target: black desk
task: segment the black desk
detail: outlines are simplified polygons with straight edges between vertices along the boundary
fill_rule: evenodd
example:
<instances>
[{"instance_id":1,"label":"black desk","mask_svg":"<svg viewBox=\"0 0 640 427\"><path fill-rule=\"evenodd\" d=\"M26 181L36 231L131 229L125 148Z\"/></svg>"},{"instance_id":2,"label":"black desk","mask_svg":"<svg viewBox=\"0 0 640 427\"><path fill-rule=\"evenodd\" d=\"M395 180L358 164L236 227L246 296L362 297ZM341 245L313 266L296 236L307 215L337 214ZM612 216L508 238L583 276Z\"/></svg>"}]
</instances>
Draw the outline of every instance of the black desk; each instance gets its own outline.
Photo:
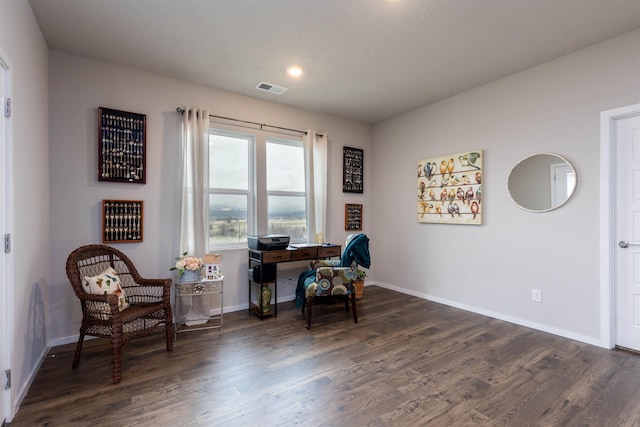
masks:
<instances>
[{"instance_id":1,"label":"black desk","mask_svg":"<svg viewBox=\"0 0 640 427\"><path fill-rule=\"evenodd\" d=\"M277 318L277 264L279 263L305 260L324 259L341 256L341 245L327 244L326 245L310 246L299 248L290 248L282 250L261 251L259 250L249 249L249 269L260 266L260 273L255 282L252 275L249 275L248 289L249 313L254 313L261 319L272 315ZM262 294L261 290L262 284L273 283L274 301L274 308L268 312L263 312L262 307ZM275 275L272 280L263 280L265 268L261 266L273 264L275 271ZM253 303L251 299L252 286L258 285L258 304Z\"/></svg>"}]
</instances>

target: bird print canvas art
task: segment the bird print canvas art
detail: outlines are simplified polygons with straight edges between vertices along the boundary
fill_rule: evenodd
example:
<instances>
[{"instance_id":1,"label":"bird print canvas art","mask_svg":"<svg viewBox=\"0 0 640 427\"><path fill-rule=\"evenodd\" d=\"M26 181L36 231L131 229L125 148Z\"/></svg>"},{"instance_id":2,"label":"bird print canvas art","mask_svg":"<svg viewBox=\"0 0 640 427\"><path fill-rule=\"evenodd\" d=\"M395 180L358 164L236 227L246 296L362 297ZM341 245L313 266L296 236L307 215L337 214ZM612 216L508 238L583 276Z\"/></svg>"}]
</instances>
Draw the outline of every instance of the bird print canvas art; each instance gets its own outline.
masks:
<instances>
[{"instance_id":1,"label":"bird print canvas art","mask_svg":"<svg viewBox=\"0 0 640 427\"><path fill-rule=\"evenodd\" d=\"M482 150L471 150L471 151L432 158L421 159L418 163L417 199L417 218L420 223L439 223L481 225L483 216L484 206L482 202L483 187L483 163L484 155Z\"/></svg>"}]
</instances>

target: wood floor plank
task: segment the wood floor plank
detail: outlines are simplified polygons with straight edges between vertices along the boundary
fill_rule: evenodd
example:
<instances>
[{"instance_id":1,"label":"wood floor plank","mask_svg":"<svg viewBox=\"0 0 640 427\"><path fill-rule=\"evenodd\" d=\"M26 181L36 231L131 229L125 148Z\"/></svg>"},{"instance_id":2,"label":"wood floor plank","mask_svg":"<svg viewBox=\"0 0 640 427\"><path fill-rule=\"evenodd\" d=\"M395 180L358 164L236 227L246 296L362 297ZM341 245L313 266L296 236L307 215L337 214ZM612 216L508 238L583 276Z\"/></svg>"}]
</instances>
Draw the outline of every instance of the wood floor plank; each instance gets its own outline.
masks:
<instances>
[{"instance_id":1,"label":"wood floor plank","mask_svg":"<svg viewBox=\"0 0 640 427\"><path fill-rule=\"evenodd\" d=\"M625 360L618 370L612 371L608 374L602 377L602 382L607 385L599 389L591 401L579 415L566 424L570 426L589 425L606 422L608 419L617 418L627 405L629 396L633 396L639 387L638 378L627 374L632 369L638 369L638 360Z\"/></svg>"},{"instance_id":2,"label":"wood floor plank","mask_svg":"<svg viewBox=\"0 0 640 427\"><path fill-rule=\"evenodd\" d=\"M599 348L370 285L358 305L359 322L355 324L342 305L314 305L314 322L308 331L301 313L291 302L278 305L278 317L261 321L244 311L225 314L225 329L187 332L179 335L172 352L165 351L163 330L127 344L123 351L123 378L121 384L112 385L110 345L106 340L86 341L78 369L71 370L75 344L53 348L43 363L11 426L260 426L519 426L640 426L640 357L633 354Z\"/></svg>"}]
</instances>

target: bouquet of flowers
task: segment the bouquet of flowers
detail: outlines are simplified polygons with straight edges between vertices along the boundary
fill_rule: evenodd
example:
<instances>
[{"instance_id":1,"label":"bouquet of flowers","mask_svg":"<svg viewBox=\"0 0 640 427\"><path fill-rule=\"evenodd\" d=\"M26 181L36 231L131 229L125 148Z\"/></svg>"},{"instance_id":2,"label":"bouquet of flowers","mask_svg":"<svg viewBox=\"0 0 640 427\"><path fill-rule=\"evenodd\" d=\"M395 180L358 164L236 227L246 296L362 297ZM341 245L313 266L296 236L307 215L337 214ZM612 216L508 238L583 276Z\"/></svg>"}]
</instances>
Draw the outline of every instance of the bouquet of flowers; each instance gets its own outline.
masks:
<instances>
[{"instance_id":1,"label":"bouquet of flowers","mask_svg":"<svg viewBox=\"0 0 640 427\"><path fill-rule=\"evenodd\" d=\"M177 259L176 263L174 267L170 268L170 270L178 270L178 276L180 276L187 270L196 271L200 270L203 266L203 261L199 258L188 254L185 252L179 257L175 259Z\"/></svg>"}]
</instances>

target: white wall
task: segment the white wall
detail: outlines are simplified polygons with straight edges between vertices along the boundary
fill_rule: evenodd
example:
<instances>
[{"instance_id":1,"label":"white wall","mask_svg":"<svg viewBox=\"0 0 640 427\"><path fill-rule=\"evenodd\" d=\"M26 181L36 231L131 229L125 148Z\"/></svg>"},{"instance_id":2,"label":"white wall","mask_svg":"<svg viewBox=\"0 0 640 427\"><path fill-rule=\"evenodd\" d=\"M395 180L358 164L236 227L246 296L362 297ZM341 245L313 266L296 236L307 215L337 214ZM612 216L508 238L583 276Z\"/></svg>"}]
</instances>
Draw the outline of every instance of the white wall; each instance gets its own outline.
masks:
<instances>
[{"instance_id":1,"label":"white wall","mask_svg":"<svg viewBox=\"0 0 640 427\"><path fill-rule=\"evenodd\" d=\"M13 183L14 205L10 214L13 218L13 282L5 285L12 286L13 302L13 324L11 364L12 373L11 408L15 412L47 347L48 332L47 327L48 322L47 309L49 297L49 167L48 132L47 47L28 3L21 0L0 1L0 49L8 58L12 83L13 114L11 119L13 131Z\"/></svg>"},{"instance_id":2,"label":"white wall","mask_svg":"<svg viewBox=\"0 0 640 427\"><path fill-rule=\"evenodd\" d=\"M207 108L213 114L297 129L311 129L327 132L329 136L329 164L328 239L343 243L347 234L344 230L344 203L363 203L368 209L373 189L362 195L342 194L342 146L346 145L365 149L365 156L370 153L371 126L287 107L181 81L91 60L54 50L49 54L51 166L51 242L54 249L51 253L51 336L54 344L76 340L81 317L80 307L67 280L64 267L68 254L79 245L101 242L101 200L107 199L144 200L144 241L140 243L113 244L130 256L144 277L171 277L169 270L180 251L178 245L179 209L180 126L182 118L174 109L187 105ZM147 181L146 185L97 182L97 110L99 106L147 114ZM247 307L247 254L245 250L223 251L224 303L226 311ZM294 293L296 273L307 264L302 263L294 273L284 272L278 296L292 299ZM369 219L365 213L364 220L367 228ZM365 174L371 169L367 164Z\"/></svg>"},{"instance_id":3,"label":"white wall","mask_svg":"<svg viewBox=\"0 0 640 427\"><path fill-rule=\"evenodd\" d=\"M373 258L376 280L421 296L600 345L599 253L599 115L601 111L640 102L640 31L635 31L531 69L376 125L373 132L374 178ZM416 222L416 166L419 159L475 149L484 149L484 226L421 224ZM554 152L566 157L577 169L578 187L574 197L560 209L547 213L531 213L518 209L508 197L506 183L511 167L525 157L536 152ZM542 289L542 303L531 302L531 288Z\"/></svg>"}]
</instances>

